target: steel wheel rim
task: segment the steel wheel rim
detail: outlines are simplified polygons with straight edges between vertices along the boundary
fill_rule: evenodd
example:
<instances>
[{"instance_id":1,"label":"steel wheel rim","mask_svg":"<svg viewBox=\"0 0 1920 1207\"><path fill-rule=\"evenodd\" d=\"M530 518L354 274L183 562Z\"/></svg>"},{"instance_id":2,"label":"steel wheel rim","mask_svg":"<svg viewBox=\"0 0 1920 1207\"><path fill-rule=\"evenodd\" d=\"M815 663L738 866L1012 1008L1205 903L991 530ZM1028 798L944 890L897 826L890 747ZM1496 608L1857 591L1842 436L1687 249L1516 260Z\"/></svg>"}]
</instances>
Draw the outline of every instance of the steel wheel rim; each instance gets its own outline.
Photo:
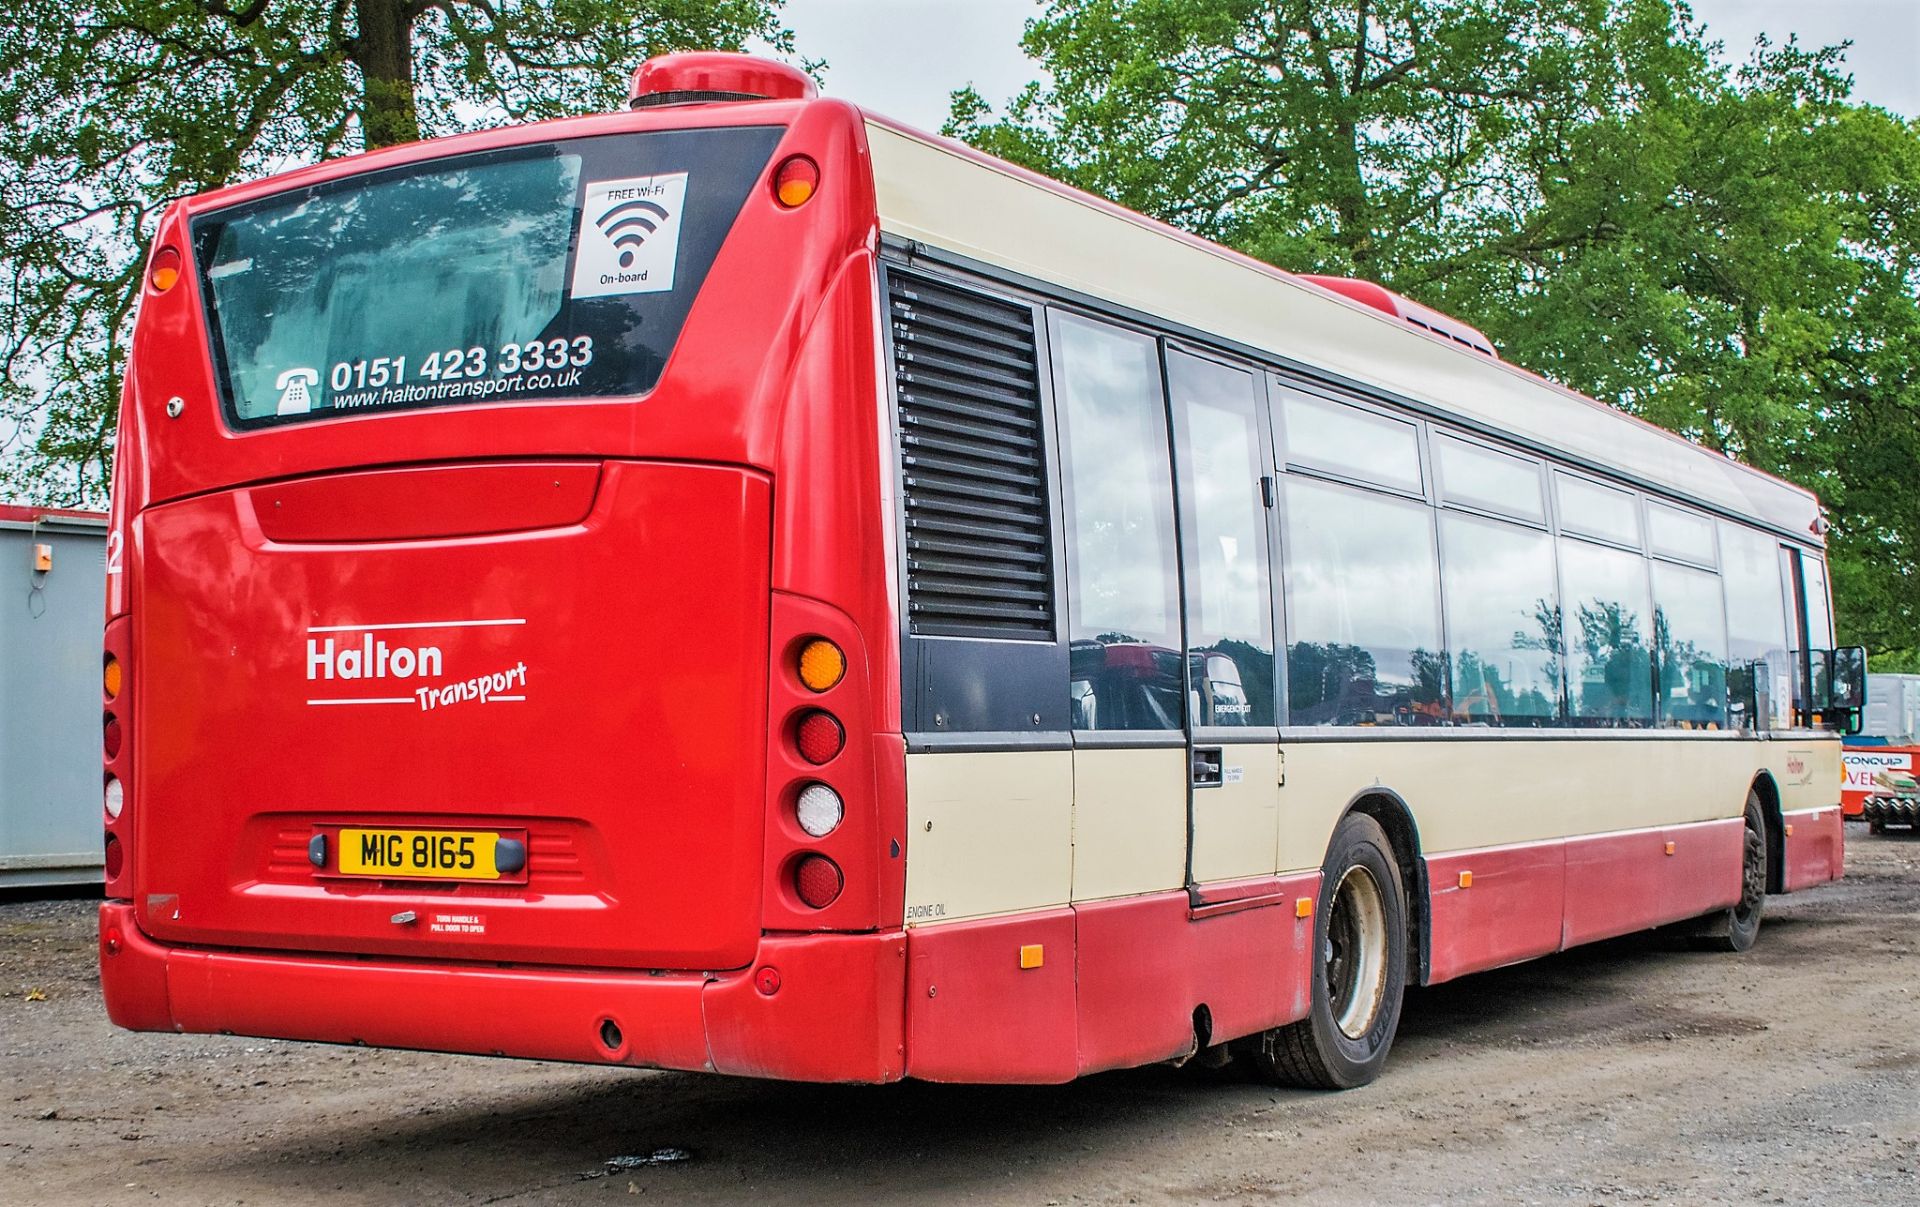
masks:
<instances>
[{"instance_id":1,"label":"steel wheel rim","mask_svg":"<svg viewBox=\"0 0 1920 1207\"><path fill-rule=\"evenodd\" d=\"M1329 909L1325 952L1325 973L1328 1002L1336 1026L1348 1039L1361 1040L1372 1030L1385 995L1387 979L1386 952L1388 947L1384 895L1371 871L1356 864L1345 871L1335 889Z\"/></svg>"}]
</instances>

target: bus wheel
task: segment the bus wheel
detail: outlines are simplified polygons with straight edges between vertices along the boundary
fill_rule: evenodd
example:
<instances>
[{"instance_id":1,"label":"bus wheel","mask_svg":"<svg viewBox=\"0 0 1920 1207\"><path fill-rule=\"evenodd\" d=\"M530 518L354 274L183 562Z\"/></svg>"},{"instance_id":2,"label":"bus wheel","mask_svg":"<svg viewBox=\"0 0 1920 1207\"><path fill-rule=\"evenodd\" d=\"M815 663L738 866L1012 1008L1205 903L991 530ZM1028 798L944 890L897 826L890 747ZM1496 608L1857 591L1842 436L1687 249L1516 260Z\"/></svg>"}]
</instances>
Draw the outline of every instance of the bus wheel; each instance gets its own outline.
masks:
<instances>
[{"instance_id":1,"label":"bus wheel","mask_svg":"<svg viewBox=\"0 0 1920 1207\"><path fill-rule=\"evenodd\" d=\"M1365 1084L1377 1078L1387 1058L1400 1016L1407 964L1406 898L1399 868L1385 833L1373 818L1354 812L1340 821L1324 865L1315 923L1310 1012L1305 1019L1255 1036L1253 1060L1264 1077L1284 1084L1341 1090Z\"/></svg>"},{"instance_id":2,"label":"bus wheel","mask_svg":"<svg viewBox=\"0 0 1920 1207\"><path fill-rule=\"evenodd\" d=\"M1763 915L1768 879L1768 852L1765 825L1758 793L1750 791L1745 805L1742 892L1740 901L1728 909L1708 917L1698 939L1698 944L1708 949L1735 953L1749 950L1757 940Z\"/></svg>"}]
</instances>

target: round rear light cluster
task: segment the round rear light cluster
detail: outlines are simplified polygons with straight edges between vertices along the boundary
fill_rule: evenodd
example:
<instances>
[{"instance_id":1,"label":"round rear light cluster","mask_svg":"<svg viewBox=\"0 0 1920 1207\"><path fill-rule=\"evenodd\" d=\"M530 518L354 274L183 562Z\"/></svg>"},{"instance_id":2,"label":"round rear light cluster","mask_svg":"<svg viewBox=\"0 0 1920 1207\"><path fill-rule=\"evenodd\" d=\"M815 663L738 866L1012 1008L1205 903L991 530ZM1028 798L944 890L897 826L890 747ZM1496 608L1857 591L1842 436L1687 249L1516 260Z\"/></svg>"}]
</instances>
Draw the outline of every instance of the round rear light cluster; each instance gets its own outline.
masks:
<instances>
[{"instance_id":1,"label":"round rear light cluster","mask_svg":"<svg viewBox=\"0 0 1920 1207\"><path fill-rule=\"evenodd\" d=\"M118 757L122 739L122 728L118 718L108 712L103 719L103 752L106 760L111 761Z\"/></svg>"},{"instance_id":2,"label":"round rear light cluster","mask_svg":"<svg viewBox=\"0 0 1920 1207\"><path fill-rule=\"evenodd\" d=\"M802 715L796 727L795 738L798 751L806 761L817 766L829 762L839 754L845 743L845 729L834 716L822 710L814 709Z\"/></svg>"},{"instance_id":3,"label":"round rear light cluster","mask_svg":"<svg viewBox=\"0 0 1920 1207\"><path fill-rule=\"evenodd\" d=\"M794 875L795 891L803 903L814 909L824 909L838 898L844 886L844 877L840 868L830 859L820 854L810 854L801 858L795 867Z\"/></svg>"},{"instance_id":4,"label":"round rear light cluster","mask_svg":"<svg viewBox=\"0 0 1920 1207\"><path fill-rule=\"evenodd\" d=\"M110 834L105 838L104 859L104 872L106 880L113 880L119 877L124 867L124 849L116 836Z\"/></svg>"},{"instance_id":5,"label":"round rear light cluster","mask_svg":"<svg viewBox=\"0 0 1920 1207\"><path fill-rule=\"evenodd\" d=\"M120 779L110 774L105 779L103 794L104 809L109 820L118 820L124 808L124 789Z\"/></svg>"},{"instance_id":6,"label":"round rear light cluster","mask_svg":"<svg viewBox=\"0 0 1920 1207\"><path fill-rule=\"evenodd\" d=\"M795 808L796 818L802 830L812 837L818 838L826 836L838 827L844 816L844 805L838 793L823 783L814 782L803 788L796 799Z\"/></svg>"}]
</instances>

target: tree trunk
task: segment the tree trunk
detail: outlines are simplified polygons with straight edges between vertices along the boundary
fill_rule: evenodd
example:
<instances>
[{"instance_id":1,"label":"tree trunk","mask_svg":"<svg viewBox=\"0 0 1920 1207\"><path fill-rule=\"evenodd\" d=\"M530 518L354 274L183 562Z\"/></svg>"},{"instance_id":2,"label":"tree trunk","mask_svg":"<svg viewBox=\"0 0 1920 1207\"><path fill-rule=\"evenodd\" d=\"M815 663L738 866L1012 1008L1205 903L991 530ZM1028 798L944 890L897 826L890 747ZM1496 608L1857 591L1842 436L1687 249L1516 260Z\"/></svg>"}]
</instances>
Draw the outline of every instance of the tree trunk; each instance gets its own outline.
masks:
<instances>
[{"instance_id":1,"label":"tree trunk","mask_svg":"<svg viewBox=\"0 0 1920 1207\"><path fill-rule=\"evenodd\" d=\"M415 98L414 65L411 44L411 20L401 0L354 0L358 31L350 52L363 80L362 126L366 150L419 140L420 135Z\"/></svg>"}]
</instances>

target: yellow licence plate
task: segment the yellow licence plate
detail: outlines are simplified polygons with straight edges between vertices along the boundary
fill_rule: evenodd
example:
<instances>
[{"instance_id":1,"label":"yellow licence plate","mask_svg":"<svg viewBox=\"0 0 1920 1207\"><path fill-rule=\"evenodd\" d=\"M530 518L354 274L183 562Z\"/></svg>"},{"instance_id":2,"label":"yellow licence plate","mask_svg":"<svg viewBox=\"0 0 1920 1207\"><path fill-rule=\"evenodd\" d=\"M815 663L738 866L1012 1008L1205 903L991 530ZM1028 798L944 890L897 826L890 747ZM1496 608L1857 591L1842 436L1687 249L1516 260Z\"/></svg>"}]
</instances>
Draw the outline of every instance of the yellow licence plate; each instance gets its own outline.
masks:
<instances>
[{"instance_id":1,"label":"yellow licence plate","mask_svg":"<svg viewBox=\"0 0 1920 1207\"><path fill-rule=\"evenodd\" d=\"M437 878L497 881L501 876L495 858L498 833L436 830L366 829L343 828L338 832L339 874L393 878Z\"/></svg>"}]
</instances>

